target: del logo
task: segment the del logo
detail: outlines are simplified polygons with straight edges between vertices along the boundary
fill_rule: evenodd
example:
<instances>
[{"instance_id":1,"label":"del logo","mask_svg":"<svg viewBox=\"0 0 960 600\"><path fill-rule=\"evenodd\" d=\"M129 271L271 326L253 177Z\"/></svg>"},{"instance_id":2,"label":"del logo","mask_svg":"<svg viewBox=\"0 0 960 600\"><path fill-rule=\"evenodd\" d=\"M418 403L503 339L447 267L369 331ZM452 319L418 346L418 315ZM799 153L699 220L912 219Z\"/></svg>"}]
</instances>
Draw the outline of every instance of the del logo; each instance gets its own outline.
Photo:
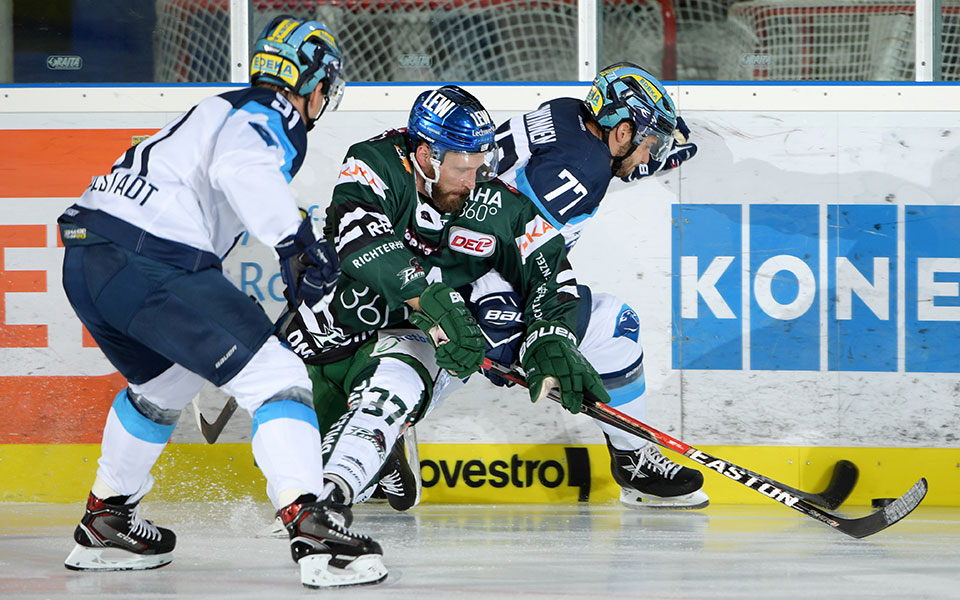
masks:
<instances>
[{"instance_id":1,"label":"del logo","mask_svg":"<svg viewBox=\"0 0 960 600\"><path fill-rule=\"evenodd\" d=\"M460 459L421 460L422 485L425 489L437 486L451 488L514 488L518 489L539 488L555 489L561 486L578 488L578 501L589 501L591 480L590 462L587 447L563 447L564 455L558 459L534 460L524 458L515 453L502 459L486 460L480 458Z\"/></svg>"},{"instance_id":2,"label":"del logo","mask_svg":"<svg viewBox=\"0 0 960 600\"><path fill-rule=\"evenodd\" d=\"M525 227L525 233L515 239L523 262L536 250L554 237L560 234L551 224L538 215L534 219L528 222Z\"/></svg>"},{"instance_id":3,"label":"del logo","mask_svg":"<svg viewBox=\"0 0 960 600\"><path fill-rule=\"evenodd\" d=\"M949 205L787 204L686 204L673 206L673 368L818 371L960 372L960 351L956 341L960 335L960 206Z\"/></svg>"},{"instance_id":4,"label":"del logo","mask_svg":"<svg viewBox=\"0 0 960 600\"><path fill-rule=\"evenodd\" d=\"M355 182L369 187L381 198L385 199L385 191L389 188L378 175L363 161L352 157L348 157L342 167L337 181L337 185L344 183Z\"/></svg>"},{"instance_id":5,"label":"del logo","mask_svg":"<svg viewBox=\"0 0 960 600\"><path fill-rule=\"evenodd\" d=\"M460 227L455 226L451 227L448 239L448 244L451 249L458 252L474 256L483 257L489 256L494 253L496 246L496 239L491 235L477 232Z\"/></svg>"}]
</instances>

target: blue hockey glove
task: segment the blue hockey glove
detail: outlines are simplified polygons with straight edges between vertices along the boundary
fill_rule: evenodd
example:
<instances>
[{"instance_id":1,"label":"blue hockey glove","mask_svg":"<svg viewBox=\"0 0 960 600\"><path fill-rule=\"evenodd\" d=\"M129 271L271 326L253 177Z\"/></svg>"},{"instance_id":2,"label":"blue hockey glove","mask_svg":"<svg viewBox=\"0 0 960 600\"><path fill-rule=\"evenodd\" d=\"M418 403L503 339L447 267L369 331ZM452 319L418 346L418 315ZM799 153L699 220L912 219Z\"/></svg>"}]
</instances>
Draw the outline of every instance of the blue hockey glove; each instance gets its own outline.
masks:
<instances>
[{"instance_id":1,"label":"blue hockey glove","mask_svg":"<svg viewBox=\"0 0 960 600\"><path fill-rule=\"evenodd\" d=\"M493 361L506 366L512 365L516 358L523 332L522 311L520 297L515 291L488 294L469 306L475 317L486 341L485 355ZM495 385L509 387L516 384L512 381L484 369L482 374Z\"/></svg>"},{"instance_id":2,"label":"blue hockey glove","mask_svg":"<svg viewBox=\"0 0 960 600\"><path fill-rule=\"evenodd\" d=\"M336 253L327 241L316 239L310 219L304 219L295 235L286 236L275 248L279 256L281 277L286 287L284 295L289 305L294 309L302 300L311 310L334 292L340 273L340 266Z\"/></svg>"},{"instance_id":3,"label":"blue hockey glove","mask_svg":"<svg viewBox=\"0 0 960 600\"><path fill-rule=\"evenodd\" d=\"M689 142L690 129L679 115L671 149L662 162L650 159L647 164L640 164L628 175L620 179L626 182L634 181L657 173L678 167L684 162L691 159L698 151L697 145Z\"/></svg>"},{"instance_id":4,"label":"blue hockey glove","mask_svg":"<svg viewBox=\"0 0 960 600\"><path fill-rule=\"evenodd\" d=\"M691 131L687 125L682 117L678 115L676 129L682 137L679 143L686 143L689 139Z\"/></svg>"}]
</instances>

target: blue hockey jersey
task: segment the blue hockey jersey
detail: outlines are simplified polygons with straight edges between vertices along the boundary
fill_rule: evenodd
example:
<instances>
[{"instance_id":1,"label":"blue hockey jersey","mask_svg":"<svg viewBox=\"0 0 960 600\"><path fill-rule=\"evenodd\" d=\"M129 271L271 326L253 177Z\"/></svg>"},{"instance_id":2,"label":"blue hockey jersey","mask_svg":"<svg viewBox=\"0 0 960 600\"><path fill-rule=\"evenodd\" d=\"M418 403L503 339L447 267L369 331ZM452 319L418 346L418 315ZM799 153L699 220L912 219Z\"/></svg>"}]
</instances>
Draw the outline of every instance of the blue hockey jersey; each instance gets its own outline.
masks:
<instances>
[{"instance_id":1,"label":"blue hockey jersey","mask_svg":"<svg viewBox=\"0 0 960 600\"><path fill-rule=\"evenodd\" d=\"M586 221L595 214L611 180L611 154L606 144L588 130L585 123L586 111L582 101L572 98L558 98L544 103L535 111L515 117L504 123L497 129L497 142L502 153L498 169L500 178L518 189L535 203L544 217L563 234L568 250L576 242Z\"/></svg>"}]
</instances>

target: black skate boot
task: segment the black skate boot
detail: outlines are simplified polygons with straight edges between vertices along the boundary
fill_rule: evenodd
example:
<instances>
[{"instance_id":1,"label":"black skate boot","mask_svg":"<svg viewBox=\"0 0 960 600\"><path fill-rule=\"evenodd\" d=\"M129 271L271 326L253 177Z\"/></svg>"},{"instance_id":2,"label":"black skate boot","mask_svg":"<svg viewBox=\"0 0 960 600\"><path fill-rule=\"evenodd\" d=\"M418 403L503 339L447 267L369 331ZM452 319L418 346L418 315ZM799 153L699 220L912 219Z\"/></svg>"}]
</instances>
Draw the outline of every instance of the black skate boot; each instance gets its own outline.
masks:
<instances>
[{"instance_id":1,"label":"black skate boot","mask_svg":"<svg viewBox=\"0 0 960 600\"><path fill-rule=\"evenodd\" d=\"M702 491L703 477L699 471L682 466L666 458L655 445L649 444L640 450L622 450L615 448L607 437L607 445L611 458L611 469L614 479L621 487L621 502L631 508L653 508L698 509L706 507L709 503L709 497Z\"/></svg>"},{"instance_id":2,"label":"black skate boot","mask_svg":"<svg viewBox=\"0 0 960 600\"><path fill-rule=\"evenodd\" d=\"M302 585L312 588L322 588L377 583L386 579L387 571L382 562L382 551L378 543L366 536L360 535L348 530L344 524L342 515L332 510L329 496L321 502L313 494L305 494L278 512L291 540L291 556L300 565Z\"/></svg>"},{"instance_id":3,"label":"black skate boot","mask_svg":"<svg viewBox=\"0 0 960 600\"><path fill-rule=\"evenodd\" d=\"M65 567L72 570L141 570L162 567L172 561L172 552L176 543L176 536L171 530L154 526L152 522L139 517L139 502L124 504L129 496L116 496L105 499L98 498L91 491L86 506L86 512L74 533L74 540L78 543L65 561Z\"/></svg>"},{"instance_id":4,"label":"black skate boot","mask_svg":"<svg viewBox=\"0 0 960 600\"><path fill-rule=\"evenodd\" d=\"M398 438L380 473L378 489L382 491L393 510L406 511L419 503L421 494L421 481L419 475L419 463L417 459L417 469L412 468L406 452L405 436ZM415 437L413 443L416 444Z\"/></svg>"},{"instance_id":5,"label":"black skate boot","mask_svg":"<svg viewBox=\"0 0 960 600\"><path fill-rule=\"evenodd\" d=\"M329 497L329 506L330 510L338 515L340 523L344 527L350 527L353 520L352 510L345 502L345 498L343 493L340 488L335 486ZM284 539L288 539L288 533L278 510L272 524L258 533L255 537L270 537Z\"/></svg>"}]
</instances>

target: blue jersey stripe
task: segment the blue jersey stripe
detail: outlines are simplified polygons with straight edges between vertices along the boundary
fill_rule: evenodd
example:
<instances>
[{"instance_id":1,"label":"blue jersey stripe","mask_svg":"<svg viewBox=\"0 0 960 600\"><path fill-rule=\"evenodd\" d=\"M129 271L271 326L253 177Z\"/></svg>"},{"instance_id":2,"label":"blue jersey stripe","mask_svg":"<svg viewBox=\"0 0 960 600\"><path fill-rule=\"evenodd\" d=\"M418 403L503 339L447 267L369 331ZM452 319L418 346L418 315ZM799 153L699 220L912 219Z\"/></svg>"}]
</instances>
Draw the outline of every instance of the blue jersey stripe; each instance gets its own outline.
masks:
<instances>
[{"instance_id":1,"label":"blue jersey stripe","mask_svg":"<svg viewBox=\"0 0 960 600\"><path fill-rule=\"evenodd\" d=\"M610 396L610 402L607 404L611 407L621 406L630 402L641 396L645 393L645 378L642 374L639 378L632 381L626 385L615 389L607 390Z\"/></svg>"},{"instance_id":2,"label":"blue jersey stripe","mask_svg":"<svg viewBox=\"0 0 960 600\"><path fill-rule=\"evenodd\" d=\"M282 171L285 178L288 183L292 180L293 175L295 174L294 163L298 155L298 151L288 137L286 133L286 125L281 115L275 110L255 101L249 101L242 106L231 111L231 115L237 111L240 110L253 114L261 114L267 116L267 127L272 131L279 141L284 154L284 163L282 167Z\"/></svg>"},{"instance_id":3,"label":"blue jersey stripe","mask_svg":"<svg viewBox=\"0 0 960 600\"><path fill-rule=\"evenodd\" d=\"M259 426L271 420L285 418L299 420L307 423L319 431L318 419L315 411L301 403L293 400L280 400L263 404L254 414L253 419L253 424L252 435L255 436Z\"/></svg>"},{"instance_id":4,"label":"blue jersey stripe","mask_svg":"<svg viewBox=\"0 0 960 600\"><path fill-rule=\"evenodd\" d=\"M543 217L547 219L550 224L559 231L563 229L563 224L556 220L551 213L536 195L526 176L526 168L522 167L517 170L515 178L514 186L533 202L537 207Z\"/></svg>"},{"instance_id":5,"label":"blue jersey stripe","mask_svg":"<svg viewBox=\"0 0 960 600\"><path fill-rule=\"evenodd\" d=\"M144 416L133 406L127 394L127 388L123 388L116 396L112 407L124 429L133 436L143 441L156 444L164 444L168 441L174 430L176 424L164 425L156 423Z\"/></svg>"}]
</instances>

